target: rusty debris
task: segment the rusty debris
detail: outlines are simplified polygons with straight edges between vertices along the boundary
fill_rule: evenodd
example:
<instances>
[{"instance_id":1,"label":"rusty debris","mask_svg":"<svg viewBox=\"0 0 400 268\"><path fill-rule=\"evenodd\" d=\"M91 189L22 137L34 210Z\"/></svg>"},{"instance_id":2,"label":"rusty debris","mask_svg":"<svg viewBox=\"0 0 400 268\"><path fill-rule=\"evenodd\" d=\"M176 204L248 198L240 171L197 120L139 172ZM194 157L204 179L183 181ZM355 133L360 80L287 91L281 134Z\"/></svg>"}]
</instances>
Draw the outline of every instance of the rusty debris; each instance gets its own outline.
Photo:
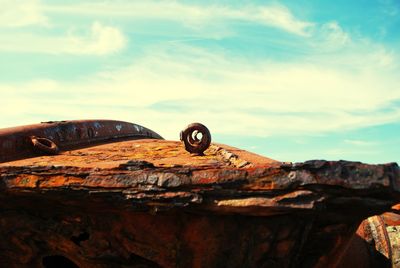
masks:
<instances>
[{"instance_id":1,"label":"rusty debris","mask_svg":"<svg viewBox=\"0 0 400 268\"><path fill-rule=\"evenodd\" d=\"M400 267L400 214L397 212L387 212L380 215L375 215L364 220L352 236L346 251L344 251L337 267L391 267L396 268Z\"/></svg>"},{"instance_id":2,"label":"rusty debris","mask_svg":"<svg viewBox=\"0 0 400 268\"><path fill-rule=\"evenodd\" d=\"M56 121L44 122L40 124L31 125L9 128L0 130L0 162L15 160L38 155L38 153L55 154L62 150L85 147L100 143L109 142L126 139L162 139L162 137L153 131L142 126L135 124L126 122L109 120L81 120L77 121Z\"/></svg>"},{"instance_id":3,"label":"rusty debris","mask_svg":"<svg viewBox=\"0 0 400 268\"><path fill-rule=\"evenodd\" d=\"M202 155L205 150L210 146L211 142L211 136L210 132L207 127L202 124L198 123L193 123L189 125L180 133L180 140L184 142L185 148L188 152L195 154Z\"/></svg>"},{"instance_id":4,"label":"rusty debris","mask_svg":"<svg viewBox=\"0 0 400 268\"><path fill-rule=\"evenodd\" d=\"M400 200L400 170L396 163L371 165L358 162L314 160L301 163L284 163L222 144L212 144L201 155L188 155L179 141L166 141L152 133L152 139L126 140L118 138L114 142L61 150L57 155L43 155L0 162L0 267L7 267L94 267L348 267L384 267L395 263L399 255L397 240L400 232L400 217L398 213ZM376 237L385 237L382 246L375 243ZM41 132L29 136L46 136ZM371 237L371 227L376 229ZM374 215L381 215L377 221Z\"/></svg>"}]
</instances>

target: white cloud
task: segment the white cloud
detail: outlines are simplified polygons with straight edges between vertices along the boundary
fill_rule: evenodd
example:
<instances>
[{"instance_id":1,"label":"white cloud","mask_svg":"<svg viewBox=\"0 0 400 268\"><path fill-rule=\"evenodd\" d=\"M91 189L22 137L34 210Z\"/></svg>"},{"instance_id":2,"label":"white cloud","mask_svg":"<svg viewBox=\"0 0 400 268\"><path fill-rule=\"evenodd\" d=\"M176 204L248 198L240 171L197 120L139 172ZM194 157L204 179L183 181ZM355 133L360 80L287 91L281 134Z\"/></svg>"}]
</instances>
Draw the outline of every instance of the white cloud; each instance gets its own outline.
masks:
<instances>
[{"instance_id":1,"label":"white cloud","mask_svg":"<svg viewBox=\"0 0 400 268\"><path fill-rule=\"evenodd\" d=\"M0 27L20 27L32 25L39 25L46 26L48 25L48 21L47 17L43 14L42 5L40 0L0 0Z\"/></svg>"},{"instance_id":2,"label":"white cloud","mask_svg":"<svg viewBox=\"0 0 400 268\"><path fill-rule=\"evenodd\" d=\"M164 43L148 48L141 57L133 59L131 64L120 69L100 73L78 82L61 82L42 80L11 84L0 84L2 96L0 112L11 116L0 118L0 126L11 126L16 121L22 124L38 120L90 118L112 118L136 122L153 128L168 138L177 138L177 133L185 124L195 121L204 122L215 133L255 136L321 133L362 127L393 122L400 120L400 109L392 103L400 99L398 71L397 55L376 44L356 40L343 30L337 22L330 22L319 26L296 18L289 10L281 6L267 6L236 8L218 5L205 7L168 2L125 3L111 2L78 4L66 6L46 6L46 13L65 13L91 17L108 16L129 19L149 19L170 20L194 27L211 26L219 21L231 21L236 20L267 25L301 36L312 34L303 45L312 50L316 48L308 43L317 43L316 53L304 59L280 62L269 59L248 60L225 52L197 48L175 43ZM53 54L104 55L120 51L126 46L127 39L118 28L95 22L85 34L73 32L57 37L45 37L32 34L13 33L12 38L7 33L0 35L0 50ZM326 49L333 53L321 53Z\"/></svg>"},{"instance_id":3,"label":"white cloud","mask_svg":"<svg viewBox=\"0 0 400 268\"><path fill-rule=\"evenodd\" d=\"M360 157L367 155L378 155L382 153L379 149L361 150L363 151L357 150L352 149L354 148L350 148L344 147L346 148L341 148L331 149L324 151L319 154L320 159L322 153L322 158L330 158L343 159L344 156L353 158L354 159L360 159Z\"/></svg>"},{"instance_id":4,"label":"white cloud","mask_svg":"<svg viewBox=\"0 0 400 268\"><path fill-rule=\"evenodd\" d=\"M137 122L155 129L168 138L176 139L178 131L186 124L195 121L204 122L214 133L246 135L251 136L316 134L400 121L400 108L393 106L392 102L400 99L400 93L398 89L399 78L371 62L352 66L358 71L350 72L334 65L296 62L281 63L260 61L248 61L184 46L175 46L170 49L164 50L150 49L146 56L127 67L90 77L83 83L32 82L16 85L0 85L0 92L5 92L0 112L25 120L37 118L37 120L82 118L111 118ZM8 110L8 103L19 103L23 103L19 109ZM11 125L5 117L0 119L0 125ZM357 57L363 60L366 55L362 52Z\"/></svg>"},{"instance_id":5,"label":"white cloud","mask_svg":"<svg viewBox=\"0 0 400 268\"><path fill-rule=\"evenodd\" d=\"M125 37L121 31L117 28L109 26L104 26L98 22L92 24L90 35L87 37L81 37L72 35L67 37L65 41L66 41L65 52L73 54L91 54L102 55L111 53L116 52L120 50L125 47L127 41Z\"/></svg>"},{"instance_id":6,"label":"white cloud","mask_svg":"<svg viewBox=\"0 0 400 268\"><path fill-rule=\"evenodd\" d=\"M309 31L313 24L313 23L308 22L297 19L288 9L282 6L275 6L271 7L266 7L259 9L255 9L254 12L249 12L246 16L249 20L253 20L258 21L267 25L276 26L274 27L280 28L292 33L300 35L305 35L303 36L309 35Z\"/></svg>"},{"instance_id":7,"label":"white cloud","mask_svg":"<svg viewBox=\"0 0 400 268\"><path fill-rule=\"evenodd\" d=\"M392 52L388 52L387 50L382 47L380 47L372 54L370 55L371 59L375 61L377 65L384 67L389 67L394 65L395 63L394 56Z\"/></svg>"},{"instance_id":8,"label":"white cloud","mask_svg":"<svg viewBox=\"0 0 400 268\"><path fill-rule=\"evenodd\" d=\"M0 35L0 50L6 51L23 52L31 52L47 54L61 54L88 55L105 55L117 52L124 48L126 46L127 40L123 33L118 28L110 26L106 26L98 22L94 22L87 34L77 35L79 34L70 33L63 36L41 36L28 33L20 33L4 34Z\"/></svg>"},{"instance_id":9,"label":"white cloud","mask_svg":"<svg viewBox=\"0 0 400 268\"><path fill-rule=\"evenodd\" d=\"M349 42L350 38L349 34L342 29L338 22L334 21L326 23L321 26L322 32L322 34L328 43L333 46L342 46Z\"/></svg>"},{"instance_id":10,"label":"white cloud","mask_svg":"<svg viewBox=\"0 0 400 268\"><path fill-rule=\"evenodd\" d=\"M256 23L276 28L298 35L307 36L313 24L295 17L286 7L280 5L258 6L249 6L234 7L223 5L192 5L169 1L124 2L118 1L116 2L90 2L71 5L48 5L45 10L50 13L71 14L77 14L87 16L114 16L131 20L145 19L152 20L164 20L180 22L185 26L192 27L200 27L203 25L214 27L222 22L240 21Z\"/></svg>"},{"instance_id":11,"label":"white cloud","mask_svg":"<svg viewBox=\"0 0 400 268\"><path fill-rule=\"evenodd\" d=\"M345 138L344 143L357 146L370 146L377 145L377 142L372 141L358 140L350 139L346 139Z\"/></svg>"}]
</instances>

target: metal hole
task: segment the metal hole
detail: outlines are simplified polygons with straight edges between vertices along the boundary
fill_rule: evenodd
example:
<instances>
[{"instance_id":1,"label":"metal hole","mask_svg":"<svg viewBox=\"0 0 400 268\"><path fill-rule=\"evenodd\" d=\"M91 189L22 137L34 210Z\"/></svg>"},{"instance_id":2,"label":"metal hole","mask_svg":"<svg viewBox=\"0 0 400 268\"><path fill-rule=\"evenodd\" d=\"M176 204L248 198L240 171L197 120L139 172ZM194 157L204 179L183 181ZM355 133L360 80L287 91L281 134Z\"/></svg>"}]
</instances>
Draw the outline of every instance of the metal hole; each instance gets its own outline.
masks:
<instances>
[{"instance_id":1,"label":"metal hole","mask_svg":"<svg viewBox=\"0 0 400 268\"><path fill-rule=\"evenodd\" d=\"M87 133L89 138L93 138L94 136L94 132L93 128L88 128Z\"/></svg>"}]
</instances>

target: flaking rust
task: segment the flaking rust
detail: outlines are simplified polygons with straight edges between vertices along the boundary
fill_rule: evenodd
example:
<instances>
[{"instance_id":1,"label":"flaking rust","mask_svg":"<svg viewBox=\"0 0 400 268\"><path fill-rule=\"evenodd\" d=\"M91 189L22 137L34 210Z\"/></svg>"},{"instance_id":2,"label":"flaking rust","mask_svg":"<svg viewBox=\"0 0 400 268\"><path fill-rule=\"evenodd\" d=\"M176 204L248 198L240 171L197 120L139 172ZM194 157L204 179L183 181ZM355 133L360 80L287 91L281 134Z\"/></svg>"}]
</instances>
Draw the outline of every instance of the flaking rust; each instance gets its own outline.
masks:
<instances>
[{"instance_id":1,"label":"flaking rust","mask_svg":"<svg viewBox=\"0 0 400 268\"><path fill-rule=\"evenodd\" d=\"M354 242L368 243L357 229L361 222L369 217L389 211L395 215L400 193L400 177L398 164L369 165L357 162L313 160L302 163L284 163L221 144L209 146L201 155L189 155L181 142L158 139L122 140L118 137L114 142L68 149L68 143L60 143L61 151L56 155L45 155L0 163L0 264L4 267L59 267L64 264L70 267L352 267L381 267L388 264L389 256L381 258L382 254L372 247L368 248ZM380 217L391 225L387 232L389 237L395 237L396 218L392 215L385 220L387 213ZM397 256L390 245L392 260ZM375 250L377 254L368 254L369 250ZM28 133L39 136L44 133Z\"/></svg>"},{"instance_id":2,"label":"flaking rust","mask_svg":"<svg viewBox=\"0 0 400 268\"><path fill-rule=\"evenodd\" d=\"M9 128L0 130L0 162L2 162L34 156L38 154L56 154L61 150L67 150L73 148L92 146L94 144L104 142L113 142L125 139L162 139L162 137L153 131L140 125L121 121L107 120L78 120L74 121L51 121L38 124Z\"/></svg>"}]
</instances>

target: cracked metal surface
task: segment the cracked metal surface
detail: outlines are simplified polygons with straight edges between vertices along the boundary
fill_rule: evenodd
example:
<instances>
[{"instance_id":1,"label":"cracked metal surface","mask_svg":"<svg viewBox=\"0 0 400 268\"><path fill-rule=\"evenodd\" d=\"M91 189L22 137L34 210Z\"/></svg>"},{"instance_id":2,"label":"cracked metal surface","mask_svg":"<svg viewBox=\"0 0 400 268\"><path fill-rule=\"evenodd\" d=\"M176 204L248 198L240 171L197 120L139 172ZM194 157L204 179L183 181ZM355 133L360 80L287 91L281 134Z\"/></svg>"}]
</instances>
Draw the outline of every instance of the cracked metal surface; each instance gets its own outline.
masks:
<instances>
[{"instance_id":1,"label":"cracked metal surface","mask_svg":"<svg viewBox=\"0 0 400 268\"><path fill-rule=\"evenodd\" d=\"M400 176L397 164L369 165L357 162L315 160L302 163L283 163L228 146L214 144L201 156L191 156L179 142L159 140L137 140L120 142L64 152L55 156L44 156L0 164L0 206L1 210L0 233L0 257L8 267L32 266L40 267L40 261L47 256L62 255L81 267L191 267L325 267L337 264L353 233L364 218L390 210L399 200L399 189Z\"/></svg>"}]
</instances>

